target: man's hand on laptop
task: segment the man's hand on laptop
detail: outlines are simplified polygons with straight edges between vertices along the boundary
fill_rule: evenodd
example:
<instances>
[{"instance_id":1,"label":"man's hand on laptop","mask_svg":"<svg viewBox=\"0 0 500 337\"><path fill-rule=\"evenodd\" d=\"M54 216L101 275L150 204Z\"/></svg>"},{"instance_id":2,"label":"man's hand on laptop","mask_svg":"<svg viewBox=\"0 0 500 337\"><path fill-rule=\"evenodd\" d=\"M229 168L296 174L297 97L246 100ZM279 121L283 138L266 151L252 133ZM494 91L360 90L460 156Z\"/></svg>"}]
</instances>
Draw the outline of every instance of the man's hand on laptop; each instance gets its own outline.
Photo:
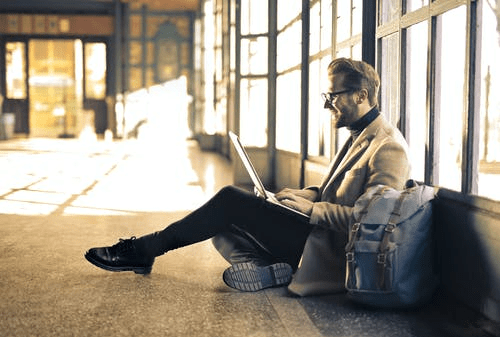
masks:
<instances>
[{"instance_id":1,"label":"man's hand on laptop","mask_svg":"<svg viewBox=\"0 0 500 337\"><path fill-rule=\"evenodd\" d=\"M298 211L307 215L311 215L313 206L313 201L316 197L316 192L311 190L301 190L289 189L285 189L275 194L276 199L281 203Z\"/></svg>"},{"instance_id":2,"label":"man's hand on laptop","mask_svg":"<svg viewBox=\"0 0 500 337\"><path fill-rule=\"evenodd\" d=\"M316 190L312 189L295 189L285 188L285 189L278 193L288 194L292 194L299 197L306 199L313 202L316 201L317 197L318 197L318 193Z\"/></svg>"}]
</instances>

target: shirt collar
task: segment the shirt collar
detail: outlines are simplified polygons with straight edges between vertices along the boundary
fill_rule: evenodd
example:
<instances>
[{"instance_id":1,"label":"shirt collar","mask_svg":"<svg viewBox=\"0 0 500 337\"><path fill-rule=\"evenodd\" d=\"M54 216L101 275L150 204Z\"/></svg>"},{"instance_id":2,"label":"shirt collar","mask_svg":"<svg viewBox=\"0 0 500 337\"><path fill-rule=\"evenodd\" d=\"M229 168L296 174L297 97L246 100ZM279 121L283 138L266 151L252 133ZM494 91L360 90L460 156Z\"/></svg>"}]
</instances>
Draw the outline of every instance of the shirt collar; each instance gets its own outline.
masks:
<instances>
[{"instance_id":1,"label":"shirt collar","mask_svg":"<svg viewBox=\"0 0 500 337\"><path fill-rule=\"evenodd\" d=\"M348 125L348 129L353 137L356 138L372 121L378 117L380 113L376 107L374 107L367 113L349 126Z\"/></svg>"}]
</instances>

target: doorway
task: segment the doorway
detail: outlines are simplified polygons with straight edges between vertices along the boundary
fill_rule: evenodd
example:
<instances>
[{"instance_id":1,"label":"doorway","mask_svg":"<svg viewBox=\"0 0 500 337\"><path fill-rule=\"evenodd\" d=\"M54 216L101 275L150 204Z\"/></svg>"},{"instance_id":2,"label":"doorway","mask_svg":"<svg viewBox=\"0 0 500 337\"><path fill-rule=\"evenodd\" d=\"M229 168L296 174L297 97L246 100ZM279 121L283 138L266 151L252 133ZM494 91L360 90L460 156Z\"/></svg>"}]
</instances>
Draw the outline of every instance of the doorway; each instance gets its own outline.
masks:
<instances>
[{"instance_id":1,"label":"doorway","mask_svg":"<svg viewBox=\"0 0 500 337\"><path fill-rule=\"evenodd\" d=\"M77 132L77 112L82 109L83 96L82 87L83 75L82 66L76 67L77 63L81 64L82 56L82 42L78 40L49 40L38 39L29 41L29 100L29 124L30 136L41 137L59 137L66 138L75 136Z\"/></svg>"},{"instance_id":2,"label":"doorway","mask_svg":"<svg viewBox=\"0 0 500 337\"><path fill-rule=\"evenodd\" d=\"M85 129L101 135L108 128L107 103L107 44L103 41L83 41L79 39L27 39L18 41L6 41L4 47L6 77L5 78L5 99L3 104L4 112L15 113L15 132L36 137L59 137L65 138L76 137Z\"/></svg>"}]
</instances>

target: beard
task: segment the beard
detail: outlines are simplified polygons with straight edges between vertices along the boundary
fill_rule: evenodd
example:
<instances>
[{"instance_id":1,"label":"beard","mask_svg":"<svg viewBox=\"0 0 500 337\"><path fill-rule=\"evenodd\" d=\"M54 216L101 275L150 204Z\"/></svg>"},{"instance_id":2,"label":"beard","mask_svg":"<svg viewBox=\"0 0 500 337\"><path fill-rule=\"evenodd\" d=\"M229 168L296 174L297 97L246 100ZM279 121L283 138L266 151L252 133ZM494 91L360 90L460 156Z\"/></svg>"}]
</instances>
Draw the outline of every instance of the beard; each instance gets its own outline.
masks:
<instances>
[{"instance_id":1,"label":"beard","mask_svg":"<svg viewBox=\"0 0 500 337\"><path fill-rule=\"evenodd\" d=\"M346 119L344 114L340 114L338 117L336 116L333 117L332 122L333 126L337 129L348 126Z\"/></svg>"},{"instance_id":2,"label":"beard","mask_svg":"<svg viewBox=\"0 0 500 337\"><path fill-rule=\"evenodd\" d=\"M332 125L337 129L349 126L353 121L349 120L349 117L354 115L354 111L347 106L345 106L340 109L336 108L332 110L333 114L332 115Z\"/></svg>"}]
</instances>

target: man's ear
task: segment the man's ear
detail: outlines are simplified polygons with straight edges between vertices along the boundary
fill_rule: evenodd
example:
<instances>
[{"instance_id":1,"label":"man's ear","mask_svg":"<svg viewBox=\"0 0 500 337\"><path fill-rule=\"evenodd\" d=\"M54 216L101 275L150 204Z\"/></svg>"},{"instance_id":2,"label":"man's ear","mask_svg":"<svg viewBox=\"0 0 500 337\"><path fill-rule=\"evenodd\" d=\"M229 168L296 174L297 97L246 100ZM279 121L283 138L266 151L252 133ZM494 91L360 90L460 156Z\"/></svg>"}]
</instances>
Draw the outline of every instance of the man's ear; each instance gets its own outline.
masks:
<instances>
[{"instance_id":1,"label":"man's ear","mask_svg":"<svg viewBox=\"0 0 500 337\"><path fill-rule=\"evenodd\" d=\"M358 98L356 102L359 104L363 103L364 100L368 98L368 93L366 89L360 89L362 90L358 91Z\"/></svg>"}]
</instances>

